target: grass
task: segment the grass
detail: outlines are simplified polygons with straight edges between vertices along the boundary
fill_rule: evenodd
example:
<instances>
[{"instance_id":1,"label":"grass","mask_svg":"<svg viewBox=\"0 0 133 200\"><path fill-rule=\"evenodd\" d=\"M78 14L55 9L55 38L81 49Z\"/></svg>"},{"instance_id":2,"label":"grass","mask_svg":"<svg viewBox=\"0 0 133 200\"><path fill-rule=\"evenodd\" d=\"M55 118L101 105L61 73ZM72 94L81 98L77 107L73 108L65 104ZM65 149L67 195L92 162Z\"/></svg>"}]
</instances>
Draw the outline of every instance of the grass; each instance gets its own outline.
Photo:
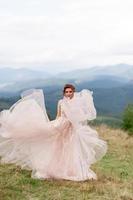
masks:
<instances>
[{"instance_id":1,"label":"grass","mask_svg":"<svg viewBox=\"0 0 133 200\"><path fill-rule=\"evenodd\" d=\"M133 137L130 136L125 132L120 129L115 129L111 128L106 125L102 124L102 125L93 127L98 131L100 137L104 139L108 142L108 151L106 155L102 159L90 167L98 174L98 180L89 180L82 182L78 182L63 180L41 180L31 179L30 175L30 171L22 170L14 165L0 165L0 200L90 200L133 200Z\"/></svg>"}]
</instances>

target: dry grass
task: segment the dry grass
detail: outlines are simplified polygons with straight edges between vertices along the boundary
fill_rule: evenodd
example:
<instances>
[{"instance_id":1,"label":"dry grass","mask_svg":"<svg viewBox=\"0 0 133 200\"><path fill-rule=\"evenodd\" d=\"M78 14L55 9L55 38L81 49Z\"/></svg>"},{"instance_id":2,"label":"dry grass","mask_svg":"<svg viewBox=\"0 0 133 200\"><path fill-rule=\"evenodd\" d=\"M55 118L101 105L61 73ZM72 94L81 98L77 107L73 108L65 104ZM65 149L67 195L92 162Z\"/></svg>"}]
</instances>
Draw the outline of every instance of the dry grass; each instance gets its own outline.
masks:
<instances>
[{"instance_id":1,"label":"dry grass","mask_svg":"<svg viewBox=\"0 0 133 200\"><path fill-rule=\"evenodd\" d=\"M103 124L94 128L98 131L100 137L107 141L109 146L107 154L98 162L91 167L96 172L98 176L98 180L79 182L58 180L44 180L46 181L31 179L30 176L30 172L25 170L21 170L20 168L13 165L0 165L0 200L90 200L133 200L133 137L130 136L125 132L119 129L112 129Z\"/></svg>"}]
</instances>

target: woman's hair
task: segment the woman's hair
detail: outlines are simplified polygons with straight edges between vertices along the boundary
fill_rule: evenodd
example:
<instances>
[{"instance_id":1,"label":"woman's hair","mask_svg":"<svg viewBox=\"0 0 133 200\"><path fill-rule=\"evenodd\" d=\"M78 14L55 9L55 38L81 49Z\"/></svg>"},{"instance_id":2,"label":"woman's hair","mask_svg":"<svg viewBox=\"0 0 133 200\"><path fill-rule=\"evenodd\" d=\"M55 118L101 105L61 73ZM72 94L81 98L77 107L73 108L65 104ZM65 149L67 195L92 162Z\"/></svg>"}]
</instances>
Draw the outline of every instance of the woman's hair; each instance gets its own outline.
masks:
<instances>
[{"instance_id":1,"label":"woman's hair","mask_svg":"<svg viewBox=\"0 0 133 200\"><path fill-rule=\"evenodd\" d=\"M71 84L65 84L63 91L63 95L65 92L65 91L67 88L71 88L73 91L74 93L75 91L75 86Z\"/></svg>"}]
</instances>

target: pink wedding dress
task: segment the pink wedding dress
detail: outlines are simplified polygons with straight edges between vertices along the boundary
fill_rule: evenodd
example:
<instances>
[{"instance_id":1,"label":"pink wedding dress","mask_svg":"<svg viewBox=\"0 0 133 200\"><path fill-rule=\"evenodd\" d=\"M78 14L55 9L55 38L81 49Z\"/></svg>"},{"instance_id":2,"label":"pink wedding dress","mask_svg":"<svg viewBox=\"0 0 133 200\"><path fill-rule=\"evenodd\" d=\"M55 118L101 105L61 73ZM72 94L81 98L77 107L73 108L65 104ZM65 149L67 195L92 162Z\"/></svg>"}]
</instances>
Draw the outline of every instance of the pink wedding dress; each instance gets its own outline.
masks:
<instances>
[{"instance_id":1,"label":"pink wedding dress","mask_svg":"<svg viewBox=\"0 0 133 200\"><path fill-rule=\"evenodd\" d=\"M73 98L69 99L64 96L58 103L58 109L61 105L61 116L55 119L50 121L47 115L44 96L42 89L30 89L21 93L21 99L19 100L8 109L0 112L0 151L1 163L13 163L20 166L23 169L31 170L32 172L31 177L41 179L63 179L77 181L83 181L89 179L97 179L97 175L89 166L102 158L107 153L107 142L99 138L97 131L93 129L87 124L87 120L92 120L96 118L96 111L93 100L93 91L86 89L84 89L79 92L75 92Z\"/></svg>"}]
</instances>

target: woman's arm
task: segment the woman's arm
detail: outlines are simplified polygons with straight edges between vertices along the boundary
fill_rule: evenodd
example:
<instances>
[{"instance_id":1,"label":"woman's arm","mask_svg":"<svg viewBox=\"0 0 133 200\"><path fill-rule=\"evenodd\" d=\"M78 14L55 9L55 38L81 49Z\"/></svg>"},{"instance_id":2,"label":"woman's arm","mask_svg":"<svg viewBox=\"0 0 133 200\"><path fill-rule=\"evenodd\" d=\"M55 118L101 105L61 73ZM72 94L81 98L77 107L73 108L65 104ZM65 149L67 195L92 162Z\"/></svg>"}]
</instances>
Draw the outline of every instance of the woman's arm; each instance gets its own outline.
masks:
<instances>
[{"instance_id":1,"label":"woman's arm","mask_svg":"<svg viewBox=\"0 0 133 200\"><path fill-rule=\"evenodd\" d=\"M61 116L61 106L60 101L58 101L57 108L57 110L56 119Z\"/></svg>"}]
</instances>

